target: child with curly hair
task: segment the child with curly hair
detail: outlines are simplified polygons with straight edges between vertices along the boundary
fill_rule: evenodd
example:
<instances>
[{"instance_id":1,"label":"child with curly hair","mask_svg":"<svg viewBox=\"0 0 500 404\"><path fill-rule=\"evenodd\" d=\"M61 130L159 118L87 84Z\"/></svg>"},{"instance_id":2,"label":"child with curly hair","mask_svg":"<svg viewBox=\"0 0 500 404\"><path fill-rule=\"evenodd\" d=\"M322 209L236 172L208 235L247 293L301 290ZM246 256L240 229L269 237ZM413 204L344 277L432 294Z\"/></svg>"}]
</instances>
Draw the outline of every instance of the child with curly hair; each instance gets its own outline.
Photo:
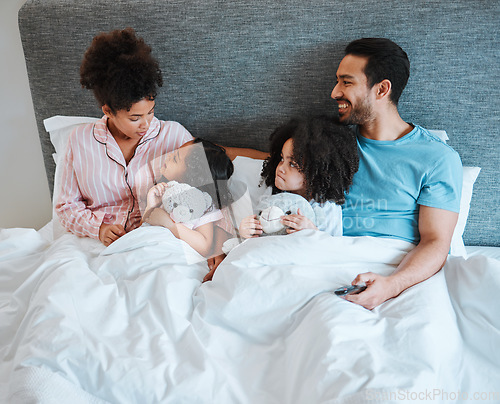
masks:
<instances>
[{"instance_id":1,"label":"child with curly hair","mask_svg":"<svg viewBox=\"0 0 500 404\"><path fill-rule=\"evenodd\" d=\"M296 214L286 215L280 219L287 228L287 233L292 233L307 228L325 231L334 236L342 236L342 215L341 204L343 204L359 162L356 139L353 133L348 127L341 125L334 119L326 116L318 116L305 119L293 119L276 129L270 136L270 155L264 163L261 175L262 181L273 189L273 193L290 192L305 197L316 209L319 205L324 211L325 221L317 226L300 212ZM263 233L262 227L255 214L242 220L239 230L241 237L246 238L258 237Z\"/></svg>"}]
</instances>

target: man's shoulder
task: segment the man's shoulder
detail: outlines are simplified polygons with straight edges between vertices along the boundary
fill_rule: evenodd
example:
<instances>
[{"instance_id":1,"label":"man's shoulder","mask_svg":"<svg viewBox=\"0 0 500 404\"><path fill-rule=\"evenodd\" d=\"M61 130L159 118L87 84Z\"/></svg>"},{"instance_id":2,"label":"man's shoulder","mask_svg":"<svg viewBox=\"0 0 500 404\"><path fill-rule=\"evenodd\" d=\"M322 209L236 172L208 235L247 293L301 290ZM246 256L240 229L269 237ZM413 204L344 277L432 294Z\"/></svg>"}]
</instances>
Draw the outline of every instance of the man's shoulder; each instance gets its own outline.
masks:
<instances>
[{"instance_id":1,"label":"man's shoulder","mask_svg":"<svg viewBox=\"0 0 500 404\"><path fill-rule=\"evenodd\" d=\"M416 134L412 140L419 143L423 147L428 146L430 152L434 151L436 153L443 153L450 156L454 155L458 156L458 154L451 146L446 143L447 138L444 138L439 135L437 131L432 131L418 125L415 125Z\"/></svg>"},{"instance_id":2,"label":"man's shoulder","mask_svg":"<svg viewBox=\"0 0 500 404\"><path fill-rule=\"evenodd\" d=\"M433 143L439 144L440 145L449 147L446 142L448 138L445 131L440 131L430 130L419 125L414 125L414 130L416 135L415 138L417 140Z\"/></svg>"}]
</instances>

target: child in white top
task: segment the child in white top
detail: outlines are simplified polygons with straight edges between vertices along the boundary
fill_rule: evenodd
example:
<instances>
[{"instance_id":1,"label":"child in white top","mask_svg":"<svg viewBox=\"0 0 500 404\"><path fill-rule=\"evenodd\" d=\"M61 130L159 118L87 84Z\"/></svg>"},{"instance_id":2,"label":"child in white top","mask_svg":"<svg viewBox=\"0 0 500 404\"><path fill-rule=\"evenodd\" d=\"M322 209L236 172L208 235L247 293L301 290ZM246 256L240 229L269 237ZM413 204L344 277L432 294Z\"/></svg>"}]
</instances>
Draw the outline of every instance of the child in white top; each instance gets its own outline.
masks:
<instances>
[{"instance_id":1,"label":"child in white top","mask_svg":"<svg viewBox=\"0 0 500 404\"><path fill-rule=\"evenodd\" d=\"M354 174L357 170L359 162L356 139L353 133L348 127L338 124L333 118L319 116L306 119L294 119L276 129L271 136L270 156L264 163L261 177L265 185L273 187L273 193L285 191L304 196L313 206L320 204L325 210L325 222L316 226L306 217L302 215L300 211L296 214L286 215L280 219L287 228L287 234L309 228L326 231L332 235L342 235L342 217L341 204L345 201L344 193L348 192ZM259 237L263 231L257 216L253 215L242 220L239 229L240 236L244 238Z\"/></svg>"},{"instance_id":2,"label":"child in white top","mask_svg":"<svg viewBox=\"0 0 500 404\"><path fill-rule=\"evenodd\" d=\"M227 185L227 181L233 173L234 167L224 148L206 140L197 138L192 142L166 155L160 171L162 176L159 182L148 191L147 198L147 203L143 217L143 221L152 225L158 225L168 228L178 238L186 242L201 255L206 256L210 254L213 248L214 234L214 223L224 218L220 210L230 204L231 198ZM160 207L168 181L175 181L188 184L208 193L212 197L213 205L202 217L193 222L185 223L175 223L167 212Z\"/></svg>"}]
</instances>

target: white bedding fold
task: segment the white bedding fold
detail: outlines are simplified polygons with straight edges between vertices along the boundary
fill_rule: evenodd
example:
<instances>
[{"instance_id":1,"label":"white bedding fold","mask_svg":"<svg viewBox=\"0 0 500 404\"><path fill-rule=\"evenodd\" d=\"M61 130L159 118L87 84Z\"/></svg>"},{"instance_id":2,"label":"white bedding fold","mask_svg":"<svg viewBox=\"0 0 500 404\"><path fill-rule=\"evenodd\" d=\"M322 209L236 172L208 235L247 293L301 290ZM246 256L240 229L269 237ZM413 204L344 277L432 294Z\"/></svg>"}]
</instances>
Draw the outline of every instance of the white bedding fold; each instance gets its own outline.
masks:
<instances>
[{"instance_id":1,"label":"white bedding fold","mask_svg":"<svg viewBox=\"0 0 500 404\"><path fill-rule=\"evenodd\" d=\"M32 367L22 368L10 389L15 392L9 398L9 404L41 403L46 404L59 404L63 403L80 404L108 404L109 402L100 399L84 391L77 386L69 382L59 374L44 368Z\"/></svg>"}]
</instances>

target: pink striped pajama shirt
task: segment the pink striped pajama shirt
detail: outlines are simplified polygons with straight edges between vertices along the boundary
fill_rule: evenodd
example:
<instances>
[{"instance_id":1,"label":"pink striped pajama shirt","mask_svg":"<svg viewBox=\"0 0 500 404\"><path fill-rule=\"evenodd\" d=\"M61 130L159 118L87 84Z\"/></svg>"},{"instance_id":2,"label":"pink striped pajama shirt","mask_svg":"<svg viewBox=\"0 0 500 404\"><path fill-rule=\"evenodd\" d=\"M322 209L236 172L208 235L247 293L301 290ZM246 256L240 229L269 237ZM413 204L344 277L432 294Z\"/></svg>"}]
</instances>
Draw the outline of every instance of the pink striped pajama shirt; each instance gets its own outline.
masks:
<instances>
[{"instance_id":1,"label":"pink striped pajama shirt","mask_svg":"<svg viewBox=\"0 0 500 404\"><path fill-rule=\"evenodd\" d=\"M127 232L139 226L141 218L140 199L145 199L147 190L154 184L163 155L176 149L193 138L189 132L179 123L171 121L161 121L154 117L146 134L140 141L132 158L127 165L118 144L107 128L107 118L105 115L100 121L77 128L70 136L62 174L61 189L56 206L56 211L63 226L74 234L98 239L101 223L121 224Z\"/></svg>"}]
</instances>

